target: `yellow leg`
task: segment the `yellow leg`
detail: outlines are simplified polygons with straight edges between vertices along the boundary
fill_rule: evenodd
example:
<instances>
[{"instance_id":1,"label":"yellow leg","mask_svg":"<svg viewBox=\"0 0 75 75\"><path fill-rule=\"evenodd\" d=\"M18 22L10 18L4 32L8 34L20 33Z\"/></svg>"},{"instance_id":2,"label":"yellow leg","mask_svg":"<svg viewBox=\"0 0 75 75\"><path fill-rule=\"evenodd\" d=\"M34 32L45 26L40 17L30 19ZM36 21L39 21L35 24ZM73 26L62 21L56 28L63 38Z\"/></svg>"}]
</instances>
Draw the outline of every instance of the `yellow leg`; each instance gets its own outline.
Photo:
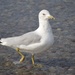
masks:
<instances>
[{"instance_id":1,"label":"yellow leg","mask_svg":"<svg viewBox=\"0 0 75 75\"><path fill-rule=\"evenodd\" d=\"M41 64L35 64L34 60L34 56L33 54L31 60L32 58L32 65L37 68L42 68L44 66Z\"/></svg>"},{"instance_id":2,"label":"yellow leg","mask_svg":"<svg viewBox=\"0 0 75 75\"><path fill-rule=\"evenodd\" d=\"M31 60L32 58L32 65L34 65L34 56L33 54Z\"/></svg>"},{"instance_id":3,"label":"yellow leg","mask_svg":"<svg viewBox=\"0 0 75 75\"><path fill-rule=\"evenodd\" d=\"M25 56L19 51L21 49L17 48L16 47L16 51L20 54L18 55L21 55L20 63L24 61L25 60Z\"/></svg>"}]
</instances>

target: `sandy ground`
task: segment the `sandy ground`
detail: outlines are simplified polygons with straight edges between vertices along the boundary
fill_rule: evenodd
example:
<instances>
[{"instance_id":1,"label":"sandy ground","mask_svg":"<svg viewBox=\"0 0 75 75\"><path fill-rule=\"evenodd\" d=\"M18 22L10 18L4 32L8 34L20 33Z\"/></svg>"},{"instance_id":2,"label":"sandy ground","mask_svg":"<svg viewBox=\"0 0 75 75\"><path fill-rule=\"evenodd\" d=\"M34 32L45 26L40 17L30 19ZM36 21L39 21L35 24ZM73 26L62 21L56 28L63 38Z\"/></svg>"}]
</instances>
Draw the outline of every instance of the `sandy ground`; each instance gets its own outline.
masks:
<instances>
[{"instance_id":1,"label":"sandy ground","mask_svg":"<svg viewBox=\"0 0 75 75\"><path fill-rule=\"evenodd\" d=\"M0 37L7 37L20 35L25 33L29 31L35 30L38 26L38 18L37 14L38 14L40 10L45 9L49 10L52 15L57 19L55 20L50 20L50 23L52 27L55 38L55 41L53 46L48 50L44 52L40 53L36 55L35 56L35 63L38 63L43 64L43 67L39 68L36 68L32 66L31 61L31 55L26 53L22 53L26 56L26 60L22 63L17 65L12 62L16 61L19 61L20 57L16 51L15 50L8 47L0 46L0 75L75 75L75 22L75 0L0 0Z\"/></svg>"}]
</instances>

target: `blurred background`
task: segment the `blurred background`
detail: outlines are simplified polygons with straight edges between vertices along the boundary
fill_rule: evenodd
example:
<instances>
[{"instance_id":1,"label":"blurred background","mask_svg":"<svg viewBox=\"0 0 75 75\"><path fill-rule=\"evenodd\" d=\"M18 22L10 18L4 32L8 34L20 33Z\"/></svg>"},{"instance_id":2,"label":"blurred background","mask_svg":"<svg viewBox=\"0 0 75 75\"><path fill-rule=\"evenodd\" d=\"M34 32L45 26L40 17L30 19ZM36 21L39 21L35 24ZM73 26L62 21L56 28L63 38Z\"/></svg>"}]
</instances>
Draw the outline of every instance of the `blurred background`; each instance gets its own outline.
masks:
<instances>
[{"instance_id":1,"label":"blurred background","mask_svg":"<svg viewBox=\"0 0 75 75\"><path fill-rule=\"evenodd\" d=\"M19 61L20 57L16 51L15 50L8 47L2 46L0 44L0 75L75 75L75 22L75 1L73 0L0 0L0 38L2 37L6 38L7 37L11 37L24 34L25 33L34 30L38 27L38 13L43 9L45 9L49 11L51 15L52 15L57 19L53 20L50 20L50 24L51 24L55 40L54 45L48 50L44 52L40 53L36 55L35 56L35 63L40 63L44 65L42 68L36 68L32 67L31 60L31 55L26 53L23 54L26 55L26 61L25 61L21 64L16 65L16 64L12 63L15 61Z\"/></svg>"}]
</instances>

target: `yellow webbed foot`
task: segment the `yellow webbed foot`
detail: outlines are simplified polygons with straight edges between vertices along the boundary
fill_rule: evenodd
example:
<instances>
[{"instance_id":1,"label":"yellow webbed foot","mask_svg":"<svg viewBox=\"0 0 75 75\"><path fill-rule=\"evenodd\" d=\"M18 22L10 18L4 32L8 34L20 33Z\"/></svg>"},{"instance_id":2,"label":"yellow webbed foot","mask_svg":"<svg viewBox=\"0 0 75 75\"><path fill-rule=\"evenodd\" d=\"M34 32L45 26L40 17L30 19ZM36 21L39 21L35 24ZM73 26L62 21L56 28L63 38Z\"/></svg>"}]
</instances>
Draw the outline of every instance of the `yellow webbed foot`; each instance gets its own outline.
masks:
<instances>
[{"instance_id":1,"label":"yellow webbed foot","mask_svg":"<svg viewBox=\"0 0 75 75\"><path fill-rule=\"evenodd\" d=\"M45 67L41 64L34 64L33 66L36 68L40 68Z\"/></svg>"}]
</instances>

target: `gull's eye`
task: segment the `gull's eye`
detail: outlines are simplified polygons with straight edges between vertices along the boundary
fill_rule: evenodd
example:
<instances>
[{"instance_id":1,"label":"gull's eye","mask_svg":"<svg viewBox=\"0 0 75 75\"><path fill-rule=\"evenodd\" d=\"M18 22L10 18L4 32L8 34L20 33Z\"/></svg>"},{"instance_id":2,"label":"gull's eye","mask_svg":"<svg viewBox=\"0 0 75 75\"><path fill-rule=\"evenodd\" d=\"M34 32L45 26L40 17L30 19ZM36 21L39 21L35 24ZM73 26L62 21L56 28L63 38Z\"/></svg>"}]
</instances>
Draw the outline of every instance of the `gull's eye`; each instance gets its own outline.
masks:
<instances>
[{"instance_id":1,"label":"gull's eye","mask_svg":"<svg viewBox=\"0 0 75 75\"><path fill-rule=\"evenodd\" d=\"M45 16L44 12L43 15Z\"/></svg>"}]
</instances>

